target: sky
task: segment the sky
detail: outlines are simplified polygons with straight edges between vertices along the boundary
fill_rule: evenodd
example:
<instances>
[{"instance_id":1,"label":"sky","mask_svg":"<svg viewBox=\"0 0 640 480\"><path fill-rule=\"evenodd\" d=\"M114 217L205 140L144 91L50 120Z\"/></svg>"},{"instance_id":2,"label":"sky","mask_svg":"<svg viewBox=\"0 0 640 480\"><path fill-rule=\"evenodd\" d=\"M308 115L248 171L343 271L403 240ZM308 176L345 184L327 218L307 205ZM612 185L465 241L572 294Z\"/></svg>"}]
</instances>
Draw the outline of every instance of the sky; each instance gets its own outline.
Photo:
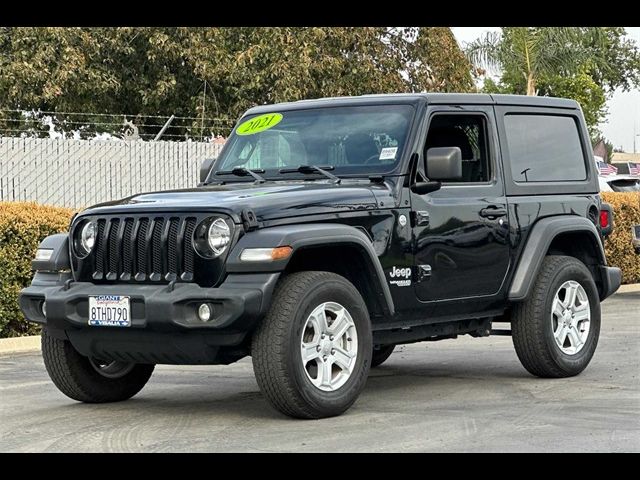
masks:
<instances>
[{"instance_id":1,"label":"sky","mask_svg":"<svg viewBox=\"0 0 640 480\"><path fill-rule=\"evenodd\" d=\"M616 90L607 103L609 113L605 121L599 126L606 138L613 143L614 147L620 147L627 152L633 152L634 146L634 135L636 151L640 153L640 90L627 91ZM488 31L499 31L499 27L452 27L452 31L461 46L474 40ZM625 27L628 37L636 41L637 45L640 46L640 27Z\"/></svg>"}]
</instances>

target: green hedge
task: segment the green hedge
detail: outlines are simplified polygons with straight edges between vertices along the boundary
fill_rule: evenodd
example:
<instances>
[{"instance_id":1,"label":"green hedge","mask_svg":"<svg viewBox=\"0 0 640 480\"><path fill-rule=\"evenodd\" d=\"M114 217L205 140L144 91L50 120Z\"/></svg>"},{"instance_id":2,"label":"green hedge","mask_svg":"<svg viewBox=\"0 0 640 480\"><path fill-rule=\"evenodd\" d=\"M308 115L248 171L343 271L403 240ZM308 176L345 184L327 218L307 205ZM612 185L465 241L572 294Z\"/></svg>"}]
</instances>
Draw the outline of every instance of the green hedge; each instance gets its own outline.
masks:
<instances>
[{"instance_id":1,"label":"green hedge","mask_svg":"<svg viewBox=\"0 0 640 480\"><path fill-rule=\"evenodd\" d=\"M608 264L621 268L623 275L623 283L640 283L640 255L636 254L631 243L632 233L631 229L633 225L640 225L640 192L605 192L601 194L603 201L612 205L614 212L614 226L612 234L605 241L605 248Z\"/></svg>"},{"instance_id":2,"label":"green hedge","mask_svg":"<svg viewBox=\"0 0 640 480\"><path fill-rule=\"evenodd\" d=\"M0 202L0 338L29 335L39 332L37 327L25 321L18 306L18 292L30 283L32 277L31 268L31 261L39 244L46 236L66 231L73 213L70 209L38 205L34 203Z\"/></svg>"}]
</instances>

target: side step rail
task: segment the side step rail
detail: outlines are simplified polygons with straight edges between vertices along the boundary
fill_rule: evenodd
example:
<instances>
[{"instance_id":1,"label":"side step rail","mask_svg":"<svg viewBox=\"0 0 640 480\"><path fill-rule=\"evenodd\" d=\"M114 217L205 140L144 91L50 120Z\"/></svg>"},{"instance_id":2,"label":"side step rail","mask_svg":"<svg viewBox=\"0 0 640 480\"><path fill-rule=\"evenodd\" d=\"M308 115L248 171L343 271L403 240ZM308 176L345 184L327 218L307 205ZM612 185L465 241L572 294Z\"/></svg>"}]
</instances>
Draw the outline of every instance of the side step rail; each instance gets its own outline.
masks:
<instances>
[{"instance_id":1,"label":"side step rail","mask_svg":"<svg viewBox=\"0 0 640 480\"><path fill-rule=\"evenodd\" d=\"M505 336L510 336L512 335L511 330L511 326L509 322L492 322L492 326L497 323L502 324L507 328L503 328L495 329L497 328L491 328L490 333L490 335Z\"/></svg>"},{"instance_id":2,"label":"side step rail","mask_svg":"<svg viewBox=\"0 0 640 480\"><path fill-rule=\"evenodd\" d=\"M512 336L511 329L491 329L490 334L492 336L496 335L501 336Z\"/></svg>"}]
</instances>

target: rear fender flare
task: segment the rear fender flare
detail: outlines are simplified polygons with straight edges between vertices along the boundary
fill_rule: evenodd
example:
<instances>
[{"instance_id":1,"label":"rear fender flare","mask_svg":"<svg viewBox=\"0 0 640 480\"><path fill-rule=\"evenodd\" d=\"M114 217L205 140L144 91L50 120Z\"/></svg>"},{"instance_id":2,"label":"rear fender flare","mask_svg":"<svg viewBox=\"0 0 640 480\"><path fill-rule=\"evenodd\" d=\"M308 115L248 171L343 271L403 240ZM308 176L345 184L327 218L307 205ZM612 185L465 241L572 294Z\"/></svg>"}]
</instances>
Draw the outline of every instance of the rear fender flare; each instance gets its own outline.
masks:
<instances>
[{"instance_id":1,"label":"rear fender flare","mask_svg":"<svg viewBox=\"0 0 640 480\"><path fill-rule=\"evenodd\" d=\"M527 298L535 281L543 261L553 241L558 235L568 232L574 233L584 232L596 246L599 265L606 266L606 260L603 245L595 225L585 217L564 215L544 218L534 224L519 259L508 294L508 299L512 301L520 301Z\"/></svg>"}]
</instances>

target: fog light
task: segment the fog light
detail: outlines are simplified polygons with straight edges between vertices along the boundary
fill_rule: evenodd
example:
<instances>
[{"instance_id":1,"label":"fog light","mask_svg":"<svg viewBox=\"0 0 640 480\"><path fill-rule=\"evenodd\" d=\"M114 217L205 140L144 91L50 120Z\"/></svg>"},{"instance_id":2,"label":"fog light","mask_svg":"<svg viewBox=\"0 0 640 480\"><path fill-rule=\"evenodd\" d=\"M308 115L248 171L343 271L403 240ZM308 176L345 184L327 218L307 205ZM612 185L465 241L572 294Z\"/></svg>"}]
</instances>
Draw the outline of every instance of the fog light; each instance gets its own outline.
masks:
<instances>
[{"instance_id":1,"label":"fog light","mask_svg":"<svg viewBox=\"0 0 640 480\"><path fill-rule=\"evenodd\" d=\"M38 261L48 261L50 260L53 253L53 249L42 249L40 248L36 250L35 260Z\"/></svg>"},{"instance_id":2,"label":"fog light","mask_svg":"<svg viewBox=\"0 0 640 480\"><path fill-rule=\"evenodd\" d=\"M41 310L44 317L46 318L46 301L43 301L41 305Z\"/></svg>"},{"instance_id":3,"label":"fog light","mask_svg":"<svg viewBox=\"0 0 640 480\"><path fill-rule=\"evenodd\" d=\"M210 320L212 315L212 309L210 305L206 303L204 303L199 306L198 311L198 315L200 320L204 322L206 322Z\"/></svg>"}]
</instances>

